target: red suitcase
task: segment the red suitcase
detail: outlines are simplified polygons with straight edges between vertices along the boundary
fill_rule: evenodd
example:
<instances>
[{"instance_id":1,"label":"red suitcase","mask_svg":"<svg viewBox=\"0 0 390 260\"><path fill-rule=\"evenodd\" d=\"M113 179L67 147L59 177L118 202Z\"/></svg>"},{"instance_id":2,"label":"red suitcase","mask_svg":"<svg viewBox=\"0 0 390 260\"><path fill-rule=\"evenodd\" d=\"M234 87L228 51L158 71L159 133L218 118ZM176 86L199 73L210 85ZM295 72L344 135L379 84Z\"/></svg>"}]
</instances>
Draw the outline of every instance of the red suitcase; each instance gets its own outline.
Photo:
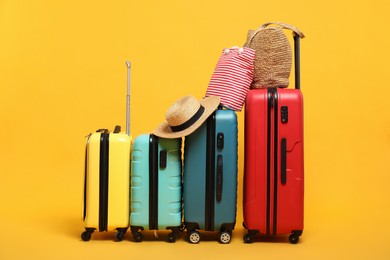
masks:
<instances>
[{"instance_id":1,"label":"red suitcase","mask_svg":"<svg viewBox=\"0 0 390 260\"><path fill-rule=\"evenodd\" d=\"M247 96L245 108L245 143L244 198L243 208L244 226L248 231L244 238L244 242L251 243L256 234L272 235L291 234L288 240L292 243L297 243L303 230L304 193L303 131L303 100L299 82L299 36L295 35L294 39L295 53L295 89L289 89L275 88L250 90Z\"/></svg>"}]
</instances>

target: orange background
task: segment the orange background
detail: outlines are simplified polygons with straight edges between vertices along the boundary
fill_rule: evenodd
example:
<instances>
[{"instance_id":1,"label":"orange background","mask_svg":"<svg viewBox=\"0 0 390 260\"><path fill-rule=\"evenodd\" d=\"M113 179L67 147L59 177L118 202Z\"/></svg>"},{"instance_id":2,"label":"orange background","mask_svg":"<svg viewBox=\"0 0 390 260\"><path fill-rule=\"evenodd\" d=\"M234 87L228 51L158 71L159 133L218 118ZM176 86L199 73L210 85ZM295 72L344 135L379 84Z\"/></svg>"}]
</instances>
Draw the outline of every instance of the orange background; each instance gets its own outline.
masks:
<instances>
[{"instance_id":1,"label":"orange background","mask_svg":"<svg viewBox=\"0 0 390 260\"><path fill-rule=\"evenodd\" d=\"M390 131L388 68L390 38L387 32L389 4L383 0L345 2L332 0L321 2L303 0L270 2L262 1L111 1L39 1L1 0L0 5L0 127L1 142L0 220L2 225L0 239L0 259L123 259L130 258L153 259L164 257L194 259L204 258L221 259L245 258L278 259L390 259L390 191L389 187ZM178 98L190 94L199 98L203 96L222 48L243 44L248 30L268 21L281 21L295 25L308 36L302 40L302 88L305 102L305 229L299 244L291 246L285 238L259 238L251 245L243 244L242 211L243 142L243 112L239 113L239 198L237 224L230 245L222 245L215 241L216 234L207 232L199 245L188 244L182 236L174 245L164 242L164 231L157 240L150 232L145 232L145 241L139 244L131 242L131 235L127 234L125 242L112 242L113 233L95 234L90 242L84 244L79 237L83 229L81 218L85 135L99 128L112 128L117 124L125 125L126 60L132 60L131 129L133 138L151 130L164 120L165 110Z\"/></svg>"}]
</instances>

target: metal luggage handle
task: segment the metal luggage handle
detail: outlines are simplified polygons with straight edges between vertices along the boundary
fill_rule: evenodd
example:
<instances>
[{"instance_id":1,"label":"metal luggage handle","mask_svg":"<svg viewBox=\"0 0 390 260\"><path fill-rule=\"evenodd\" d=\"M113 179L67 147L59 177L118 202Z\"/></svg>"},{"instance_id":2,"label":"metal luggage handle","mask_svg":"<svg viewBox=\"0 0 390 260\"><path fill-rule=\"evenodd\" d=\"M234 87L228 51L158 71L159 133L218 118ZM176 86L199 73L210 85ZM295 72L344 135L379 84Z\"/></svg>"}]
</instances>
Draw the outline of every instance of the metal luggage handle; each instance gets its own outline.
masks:
<instances>
[{"instance_id":1,"label":"metal luggage handle","mask_svg":"<svg viewBox=\"0 0 390 260\"><path fill-rule=\"evenodd\" d=\"M130 72L131 68L131 63L128 61L126 61L127 71L127 88L126 105L126 132L130 137L130 80L131 76Z\"/></svg>"},{"instance_id":2,"label":"metal luggage handle","mask_svg":"<svg viewBox=\"0 0 390 260\"><path fill-rule=\"evenodd\" d=\"M294 31L293 35L294 41L294 58L295 76L295 89L301 90L300 89L300 36L296 33Z\"/></svg>"}]
</instances>

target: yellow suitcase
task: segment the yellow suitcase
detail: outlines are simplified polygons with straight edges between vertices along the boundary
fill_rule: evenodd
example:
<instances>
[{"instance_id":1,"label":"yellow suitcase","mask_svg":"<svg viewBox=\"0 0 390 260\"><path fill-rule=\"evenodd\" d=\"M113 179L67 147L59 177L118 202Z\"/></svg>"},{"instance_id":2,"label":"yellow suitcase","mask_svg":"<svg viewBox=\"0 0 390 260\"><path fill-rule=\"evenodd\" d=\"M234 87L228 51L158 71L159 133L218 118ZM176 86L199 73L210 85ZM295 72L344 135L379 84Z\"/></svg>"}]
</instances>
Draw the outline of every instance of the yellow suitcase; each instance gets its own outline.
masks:
<instances>
[{"instance_id":1,"label":"yellow suitcase","mask_svg":"<svg viewBox=\"0 0 390 260\"><path fill-rule=\"evenodd\" d=\"M99 130L88 137L86 148L85 183L84 186L84 214L83 218L86 231L82 233L82 240L86 241L90 240L92 233L96 230L100 232L107 231L117 230L116 237L120 242L129 227L129 206L130 202L129 198L130 174L130 150L132 141L130 136L124 133L121 133L117 127L113 133L105 129Z\"/></svg>"},{"instance_id":2,"label":"yellow suitcase","mask_svg":"<svg viewBox=\"0 0 390 260\"><path fill-rule=\"evenodd\" d=\"M90 241L93 231L117 231L115 238L121 242L129 226L130 206L130 157L132 145L132 139L130 135L130 119L129 115L130 105L130 63L126 62L128 70L128 84L126 120L127 124L127 133L122 133L120 126L116 126L114 131L110 132L106 129L100 129L88 136L86 144L85 169L84 192L83 219L85 230L80 237L84 241Z\"/></svg>"}]
</instances>

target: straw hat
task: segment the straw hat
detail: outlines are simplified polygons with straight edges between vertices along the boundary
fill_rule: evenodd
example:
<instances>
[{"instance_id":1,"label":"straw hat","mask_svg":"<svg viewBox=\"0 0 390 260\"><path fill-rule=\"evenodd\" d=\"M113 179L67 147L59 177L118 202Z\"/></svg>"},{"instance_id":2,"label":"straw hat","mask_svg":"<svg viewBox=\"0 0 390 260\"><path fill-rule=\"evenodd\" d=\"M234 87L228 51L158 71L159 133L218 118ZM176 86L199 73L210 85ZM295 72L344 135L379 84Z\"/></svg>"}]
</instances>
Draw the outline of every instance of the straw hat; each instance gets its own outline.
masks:
<instances>
[{"instance_id":1,"label":"straw hat","mask_svg":"<svg viewBox=\"0 0 390 260\"><path fill-rule=\"evenodd\" d=\"M165 116L167 121L157 127L153 132L156 136L167 138L177 138L186 136L192 133L203 124L206 120L217 108L220 103L220 98L216 96L210 96L198 101L192 96L185 96L174 103L167 111Z\"/></svg>"}]
</instances>

